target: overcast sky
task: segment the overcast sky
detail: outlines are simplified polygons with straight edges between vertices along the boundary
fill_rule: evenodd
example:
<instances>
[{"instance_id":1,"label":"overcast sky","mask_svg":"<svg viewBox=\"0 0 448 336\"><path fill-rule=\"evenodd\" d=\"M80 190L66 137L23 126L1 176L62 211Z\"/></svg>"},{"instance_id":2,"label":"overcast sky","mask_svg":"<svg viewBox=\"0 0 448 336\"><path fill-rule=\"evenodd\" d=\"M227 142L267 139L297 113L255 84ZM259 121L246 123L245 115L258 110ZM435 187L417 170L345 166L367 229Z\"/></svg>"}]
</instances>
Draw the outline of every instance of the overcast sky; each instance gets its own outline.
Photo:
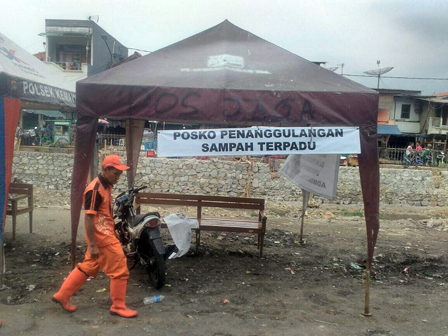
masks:
<instances>
[{"instance_id":1,"label":"overcast sky","mask_svg":"<svg viewBox=\"0 0 448 336\"><path fill-rule=\"evenodd\" d=\"M387 76L424 77L448 78L448 0L417 1L407 0L213 0L64 0L16 0L10 1L2 0L3 8L0 23L0 32L8 37L31 53L42 51L44 38L37 35L45 30L45 19L86 19L90 15L99 15L99 25L127 47L154 51L216 25L226 19L252 33L311 61L327 61L329 67L344 63L344 74L362 75L365 70L377 69L377 60L381 61L380 67L395 67ZM448 91L448 80L418 80L381 78L380 88L421 90L423 94ZM369 87L377 87L377 78L348 77ZM341 67L336 72L341 73Z\"/></svg>"}]
</instances>

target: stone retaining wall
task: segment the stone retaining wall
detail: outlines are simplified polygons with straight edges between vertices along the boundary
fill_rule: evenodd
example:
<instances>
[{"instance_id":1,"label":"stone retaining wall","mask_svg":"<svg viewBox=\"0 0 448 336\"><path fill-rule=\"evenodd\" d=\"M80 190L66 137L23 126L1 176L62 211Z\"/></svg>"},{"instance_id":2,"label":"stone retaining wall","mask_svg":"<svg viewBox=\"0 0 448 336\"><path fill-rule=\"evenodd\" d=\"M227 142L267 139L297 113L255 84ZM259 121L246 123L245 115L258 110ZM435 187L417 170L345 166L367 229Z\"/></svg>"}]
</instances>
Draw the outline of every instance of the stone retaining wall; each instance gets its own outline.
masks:
<instances>
[{"instance_id":1,"label":"stone retaining wall","mask_svg":"<svg viewBox=\"0 0 448 336\"><path fill-rule=\"evenodd\" d=\"M193 159L154 159L146 158L140 158L135 185L147 185L155 192L241 196L246 190L248 186L248 176L251 176L250 197L260 197L275 201L297 201L301 193L299 189L278 173L270 172L268 164L256 163L252 164L252 173L249 173L249 163L216 160L204 161ZM404 204L420 206L444 206L448 204L448 172L437 169L426 170L381 168L381 203L386 204ZM31 183L39 187L54 190L68 190L70 186L73 161L73 155L56 153L41 153L21 151L15 154L13 168L13 177L17 178L26 183ZM358 168L340 167L337 198L337 203L350 204L356 204L361 203L361 192ZM126 185L126 179L123 179L118 187L124 189ZM315 197L315 201L328 203L330 201Z\"/></svg>"}]
</instances>

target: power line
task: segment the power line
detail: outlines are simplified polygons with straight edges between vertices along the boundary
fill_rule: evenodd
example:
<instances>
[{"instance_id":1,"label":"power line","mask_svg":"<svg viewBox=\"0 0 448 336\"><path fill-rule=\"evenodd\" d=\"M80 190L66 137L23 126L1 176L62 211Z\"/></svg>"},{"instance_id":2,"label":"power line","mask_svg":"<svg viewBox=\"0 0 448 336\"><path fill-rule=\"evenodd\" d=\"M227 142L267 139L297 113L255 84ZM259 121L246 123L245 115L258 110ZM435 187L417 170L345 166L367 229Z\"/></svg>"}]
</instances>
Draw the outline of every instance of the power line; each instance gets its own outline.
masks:
<instances>
[{"instance_id":1,"label":"power line","mask_svg":"<svg viewBox=\"0 0 448 336\"><path fill-rule=\"evenodd\" d=\"M397 76L381 76L381 78L401 79L405 79L422 80L448 80L448 78L442 78L424 77L415 77ZM375 77L377 76L362 75L344 74L344 76L363 77L377 78Z\"/></svg>"}]
</instances>

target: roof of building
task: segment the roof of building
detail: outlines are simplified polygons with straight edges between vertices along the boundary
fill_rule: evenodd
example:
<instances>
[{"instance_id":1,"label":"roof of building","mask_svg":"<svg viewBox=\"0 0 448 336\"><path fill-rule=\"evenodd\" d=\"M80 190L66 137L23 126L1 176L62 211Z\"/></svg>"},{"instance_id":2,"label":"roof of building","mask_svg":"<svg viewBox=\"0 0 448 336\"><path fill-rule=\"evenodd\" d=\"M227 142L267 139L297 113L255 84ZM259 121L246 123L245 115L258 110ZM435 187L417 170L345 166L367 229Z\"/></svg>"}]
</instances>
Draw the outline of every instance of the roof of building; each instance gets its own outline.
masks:
<instances>
[{"instance_id":1,"label":"roof of building","mask_svg":"<svg viewBox=\"0 0 448 336\"><path fill-rule=\"evenodd\" d=\"M383 125L379 124L378 127L377 134L380 135L401 135L403 134L396 125Z\"/></svg>"},{"instance_id":2,"label":"roof of building","mask_svg":"<svg viewBox=\"0 0 448 336\"><path fill-rule=\"evenodd\" d=\"M380 93L381 94L400 95L412 95L412 96L421 94L421 92L420 90L416 90L398 89L379 89L375 88L372 90L374 90Z\"/></svg>"}]
</instances>

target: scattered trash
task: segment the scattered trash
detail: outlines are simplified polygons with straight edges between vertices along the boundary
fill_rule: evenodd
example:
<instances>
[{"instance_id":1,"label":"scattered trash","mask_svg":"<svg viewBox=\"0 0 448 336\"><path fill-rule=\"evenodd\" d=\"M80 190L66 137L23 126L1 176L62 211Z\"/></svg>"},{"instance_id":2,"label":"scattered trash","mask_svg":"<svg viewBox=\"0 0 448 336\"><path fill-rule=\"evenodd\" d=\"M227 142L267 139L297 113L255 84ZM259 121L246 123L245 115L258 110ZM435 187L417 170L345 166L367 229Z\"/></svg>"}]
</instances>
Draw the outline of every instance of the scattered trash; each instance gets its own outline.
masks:
<instances>
[{"instance_id":1,"label":"scattered trash","mask_svg":"<svg viewBox=\"0 0 448 336\"><path fill-rule=\"evenodd\" d=\"M226 304L230 302L228 299L224 299L223 302L223 304Z\"/></svg>"},{"instance_id":2,"label":"scattered trash","mask_svg":"<svg viewBox=\"0 0 448 336\"><path fill-rule=\"evenodd\" d=\"M105 292L106 290L106 288L103 288L98 290L95 292L102 293L100 292Z\"/></svg>"},{"instance_id":3,"label":"scattered trash","mask_svg":"<svg viewBox=\"0 0 448 336\"><path fill-rule=\"evenodd\" d=\"M31 285L33 284L29 285L25 288L29 291L33 291L35 289L36 285Z\"/></svg>"},{"instance_id":4,"label":"scattered trash","mask_svg":"<svg viewBox=\"0 0 448 336\"><path fill-rule=\"evenodd\" d=\"M334 322L330 322L319 320L315 320L317 319L313 320L320 323L328 324L332 324L337 325L339 324Z\"/></svg>"},{"instance_id":5,"label":"scattered trash","mask_svg":"<svg viewBox=\"0 0 448 336\"><path fill-rule=\"evenodd\" d=\"M155 295L157 296L149 297L145 297L143 301L144 304L147 305L149 304L161 302L166 297L163 295Z\"/></svg>"},{"instance_id":6,"label":"scattered trash","mask_svg":"<svg viewBox=\"0 0 448 336\"><path fill-rule=\"evenodd\" d=\"M54 255L57 256L61 253L59 252L58 252Z\"/></svg>"},{"instance_id":7,"label":"scattered trash","mask_svg":"<svg viewBox=\"0 0 448 336\"><path fill-rule=\"evenodd\" d=\"M170 288L172 286L169 284L165 284L165 287Z\"/></svg>"},{"instance_id":8,"label":"scattered trash","mask_svg":"<svg viewBox=\"0 0 448 336\"><path fill-rule=\"evenodd\" d=\"M406 267L403 271L404 274L408 274L409 272L409 267Z\"/></svg>"},{"instance_id":9,"label":"scattered trash","mask_svg":"<svg viewBox=\"0 0 448 336\"><path fill-rule=\"evenodd\" d=\"M361 270L364 269L360 266L352 262L351 261L350 266L351 268L357 270Z\"/></svg>"},{"instance_id":10,"label":"scattered trash","mask_svg":"<svg viewBox=\"0 0 448 336\"><path fill-rule=\"evenodd\" d=\"M300 271L300 269L298 268L295 269L291 268L285 268L285 272L286 271L292 272L290 273L294 275L297 271Z\"/></svg>"}]
</instances>

